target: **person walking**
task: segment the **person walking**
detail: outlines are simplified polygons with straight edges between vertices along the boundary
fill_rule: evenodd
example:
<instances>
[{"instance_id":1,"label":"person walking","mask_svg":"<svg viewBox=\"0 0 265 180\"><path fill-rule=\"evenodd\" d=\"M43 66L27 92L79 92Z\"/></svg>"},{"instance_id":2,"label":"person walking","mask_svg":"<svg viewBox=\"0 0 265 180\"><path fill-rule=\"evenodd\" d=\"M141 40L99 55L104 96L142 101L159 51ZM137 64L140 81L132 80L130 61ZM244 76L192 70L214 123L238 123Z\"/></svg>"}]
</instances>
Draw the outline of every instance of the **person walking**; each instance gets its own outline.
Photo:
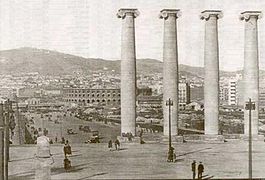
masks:
<instances>
[{"instance_id":1,"label":"person walking","mask_svg":"<svg viewBox=\"0 0 265 180\"><path fill-rule=\"evenodd\" d=\"M204 171L204 167L201 161L200 164L198 166L198 179L202 179L202 174Z\"/></svg>"},{"instance_id":2,"label":"person walking","mask_svg":"<svg viewBox=\"0 0 265 180\"><path fill-rule=\"evenodd\" d=\"M116 150L119 150L120 146L120 143L118 139L116 139L115 142L115 146Z\"/></svg>"},{"instance_id":3,"label":"person walking","mask_svg":"<svg viewBox=\"0 0 265 180\"><path fill-rule=\"evenodd\" d=\"M171 146L168 152L168 158L167 162L174 162L174 148L172 147Z\"/></svg>"},{"instance_id":4,"label":"person walking","mask_svg":"<svg viewBox=\"0 0 265 180\"><path fill-rule=\"evenodd\" d=\"M195 179L196 175L196 161L194 159L191 165L192 170L193 174L193 179Z\"/></svg>"},{"instance_id":5,"label":"person walking","mask_svg":"<svg viewBox=\"0 0 265 180\"><path fill-rule=\"evenodd\" d=\"M69 142L67 139L63 149L65 157L68 155L66 154L71 155L72 155L71 145L70 147Z\"/></svg>"},{"instance_id":6,"label":"person walking","mask_svg":"<svg viewBox=\"0 0 265 180\"><path fill-rule=\"evenodd\" d=\"M112 151L112 140L109 140L108 145L109 150ZM115 145L115 147L116 147L116 146Z\"/></svg>"},{"instance_id":7,"label":"person walking","mask_svg":"<svg viewBox=\"0 0 265 180\"><path fill-rule=\"evenodd\" d=\"M72 150L68 140L67 139L63 148L64 154L65 157L63 162L64 164L64 168L65 170L69 170L71 167L71 161L67 158L67 154L70 155L72 155Z\"/></svg>"}]
</instances>

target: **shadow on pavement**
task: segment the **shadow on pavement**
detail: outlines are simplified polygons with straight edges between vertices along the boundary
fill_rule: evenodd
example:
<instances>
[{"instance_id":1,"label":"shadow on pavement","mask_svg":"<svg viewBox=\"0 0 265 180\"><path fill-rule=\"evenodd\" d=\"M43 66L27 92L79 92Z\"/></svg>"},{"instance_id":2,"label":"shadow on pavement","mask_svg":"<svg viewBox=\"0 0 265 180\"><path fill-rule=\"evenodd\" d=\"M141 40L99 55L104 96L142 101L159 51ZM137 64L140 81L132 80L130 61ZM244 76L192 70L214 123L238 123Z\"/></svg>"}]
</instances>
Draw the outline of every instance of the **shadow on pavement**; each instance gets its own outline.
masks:
<instances>
[{"instance_id":1,"label":"shadow on pavement","mask_svg":"<svg viewBox=\"0 0 265 180\"><path fill-rule=\"evenodd\" d=\"M212 179L214 176L213 175L211 176L207 174L205 175L203 175L202 178L203 180Z\"/></svg>"},{"instance_id":2,"label":"shadow on pavement","mask_svg":"<svg viewBox=\"0 0 265 180\"><path fill-rule=\"evenodd\" d=\"M106 173L103 172L101 173L94 174L86 177L84 177L76 180L83 180L97 176L108 174L109 173L104 172Z\"/></svg>"},{"instance_id":3,"label":"shadow on pavement","mask_svg":"<svg viewBox=\"0 0 265 180\"><path fill-rule=\"evenodd\" d=\"M66 171L63 167L56 168L52 168L51 173L52 171L52 175L54 175L63 173L72 172L76 172L80 171L84 169L89 165L87 164L79 164L81 165L72 166L71 169Z\"/></svg>"},{"instance_id":4,"label":"shadow on pavement","mask_svg":"<svg viewBox=\"0 0 265 180\"><path fill-rule=\"evenodd\" d=\"M33 171L28 171L30 172L16 173L18 174L9 175L8 179L11 180L18 180L25 179L29 180L30 179L34 179L35 175L35 172Z\"/></svg>"},{"instance_id":5,"label":"shadow on pavement","mask_svg":"<svg viewBox=\"0 0 265 180\"><path fill-rule=\"evenodd\" d=\"M200 149L201 150L192 151L182 154L176 156L176 157L185 156L186 155L195 153L203 151L209 149L213 149L209 147L208 148Z\"/></svg>"},{"instance_id":6,"label":"shadow on pavement","mask_svg":"<svg viewBox=\"0 0 265 180\"><path fill-rule=\"evenodd\" d=\"M13 162L26 160L35 159L34 155L33 157L24 158L18 159L9 160L9 162ZM54 154L52 155L54 156L63 155L63 153L56 153ZM71 151L74 152L79 152L77 151ZM72 156L74 156L73 154Z\"/></svg>"},{"instance_id":7,"label":"shadow on pavement","mask_svg":"<svg viewBox=\"0 0 265 180\"><path fill-rule=\"evenodd\" d=\"M129 149L127 148L121 148L118 150L113 149L115 150L110 150L113 151L121 151Z\"/></svg>"},{"instance_id":8,"label":"shadow on pavement","mask_svg":"<svg viewBox=\"0 0 265 180\"><path fill-rule=\"evenodd\" d=\"M75 154L73 155L68 156L70 157L75 157L82 156L82 154Z\"/></svg>"},{"instance_id":9,"label":"shadow on pavement","mask_svg":"<svg viewBox=\"0 0 265 180\"><path fill-rule=\"evenodd\" d=\"M175 162L175 163L184 161L184 158L180 159L176 159Z\"/></svg>"}]
</instances>

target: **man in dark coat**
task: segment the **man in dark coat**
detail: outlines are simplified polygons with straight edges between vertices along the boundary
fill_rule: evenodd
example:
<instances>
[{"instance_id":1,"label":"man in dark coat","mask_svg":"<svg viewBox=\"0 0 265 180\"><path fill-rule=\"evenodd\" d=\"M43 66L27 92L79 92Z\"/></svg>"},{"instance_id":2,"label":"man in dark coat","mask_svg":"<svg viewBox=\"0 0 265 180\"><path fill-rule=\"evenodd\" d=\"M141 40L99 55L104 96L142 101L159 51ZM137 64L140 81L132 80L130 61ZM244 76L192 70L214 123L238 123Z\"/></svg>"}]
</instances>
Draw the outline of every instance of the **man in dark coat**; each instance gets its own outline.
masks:
<instances>
[{"instance_id":1,"label":"man in dark coat","mask_svg":"<svg viewBox=\"0 0 265 180\"><path fill-rule=\"evenodd\" d=\"M118 150L120 149L120 143L118 139L116 139L114 145L115 143L115 149Z\"/></svg>"},{"instance_id":2,"label":"man in dark coat","mask_svg":"<svg viewBox=\"0 0 265 180\"><path fill-rule=\"evenodd\" d=\"M111 151L112 149L112 140L109 140L108 145L109 150Z\"/></svg>"},{"instance_id":3,"label":"man in dark coat","mask_svg":"<svg viewBox=\"0 0 265 180\"><path fill-rule=\"evenodd\" d=\"M204 167L201 161L200 164L198 166L198 179L202 179L202 174L204 170Z\"/></svg>"},{"instance_id":4,"label":"man in dark coat","mask_svg":"<svg viewBox=\"0 0 265 180\"><path fill-rule=\"evenodd\" d=\"M196 175L196 161L194 159L191 165L192 170L193 174L193 179L195 179Z\"/></svg>"}]
</instances>

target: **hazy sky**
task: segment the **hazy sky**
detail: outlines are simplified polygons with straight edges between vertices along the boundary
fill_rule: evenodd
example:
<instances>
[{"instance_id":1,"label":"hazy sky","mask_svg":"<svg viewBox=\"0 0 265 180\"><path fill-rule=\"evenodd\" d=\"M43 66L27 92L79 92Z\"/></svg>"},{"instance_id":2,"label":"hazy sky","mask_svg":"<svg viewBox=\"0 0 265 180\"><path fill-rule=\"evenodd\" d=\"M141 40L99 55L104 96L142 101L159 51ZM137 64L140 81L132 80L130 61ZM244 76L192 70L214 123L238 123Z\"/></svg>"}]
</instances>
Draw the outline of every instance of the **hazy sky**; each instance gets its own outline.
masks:
<instances>
[{"instance_id":1,"label":"hazy sky","mask_svg":"<svg viewBox=\"0 0 265 180\"><path fill-rule=\"evenodd\" d=\"M113 60L120 58L121 20L116 17L117 10L122 7L131 8L138 8L140 15L136 19L136 42L137 58L152 58L162 60L163 42L163 21L158 18L159 10L166 8L176 8L182 10L182 15L178 20L178 39L179 63L197 66L203 66L204 28L204 22L199 19L200 12L207 9L214 9L223 10L224 16L219 22L219 38L220 60L220 68L226 70L234 70L241 69L243 65L244 44L244 22L239 20L239 14L244 11L249 10L260 10L265 12L265 0L0 0L0 50L24 47L32 47L49 49L85 57L101 58ZM261 68L265 69L265 18L259 20L259 34L260 64Z\"/></svg>"}]
</instances>

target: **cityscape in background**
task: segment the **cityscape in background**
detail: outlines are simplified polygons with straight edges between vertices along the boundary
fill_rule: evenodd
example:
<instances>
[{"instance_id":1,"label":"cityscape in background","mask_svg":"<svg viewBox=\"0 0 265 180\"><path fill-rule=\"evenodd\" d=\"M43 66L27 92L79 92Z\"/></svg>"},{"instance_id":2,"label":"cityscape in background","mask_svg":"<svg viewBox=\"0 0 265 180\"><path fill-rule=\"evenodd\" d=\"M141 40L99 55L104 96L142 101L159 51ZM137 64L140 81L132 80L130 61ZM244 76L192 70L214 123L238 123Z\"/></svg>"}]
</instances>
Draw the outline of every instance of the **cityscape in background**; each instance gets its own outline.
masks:
<instances>
[{"instance_id":1,"label":"cityscape in background","mask_svg":"<svg viewBox=\"0 0 265 180\"><path fill-rule=\"evenodd\" d=\"M88 0L78 0L4 1L0 1L0 165L0 180L24 180L77 179L190 179L257 178L264 177L265 147L265 60L264 45L265 21L261 19L265 1L255 0L243 0L239 2L228 0L217 1L205 0L198 1L174 0L161 1L127 0L106 1Z\"/></svg>"},{"instance_id":2,"label":"cityscape in background","mask_svg":"<svg viewBox=\"0 0 265 180\"><path fill-rule=\"evenodd\" d=\"M95 117L88 113L96 114L99 119L120 124L120 82L119 61L103 61L93 68L94 64L88 59L80 64L83 68L73 66L70 72L61 72L57 69L67 69L68 64L73 63L81 57L68 55L61 53L48 50L29 48L21 48L19 49L4 51L0 53L1 63L1 68L10 71L1 75L0 87L0 100L3 104L7 99L17 103L22 116L26 112L37 112L41 114L64 109L75 109L76 115L79 116L85 112L88 117ZM140 70L137 73L137 117L136 121L139 127L154 126L157 131L163 131L162 94L163 85L162 82L163 79L161 70L156 72L157 66L163 62L155 60L146 59L137 61ZM198 130L204 131L204 118L203 114L204 108L203 85L203 68L193 67L180 65L179 81L178 85L179 91L179 128ZM221 72L219 88L220 90L220 120L222 133L243 133L243 106L242 71L234 72L225 72ZM265 98L265 83L261 82L265 79L261 75L260 80L260 119L264 118ZM10 67L10 61L18 54L23 54L24 60L20 60L16 63L25 62L18 68ZM57 59L61 59L65 60L64 64L46 64L45 60L51 57ZM36 64L23 69L28 58ZM265 128L262 123L259 128L260 133L265 132ZM149 71L142 69L143 64L148 66Z\"/></svg>"}]
</instances>

